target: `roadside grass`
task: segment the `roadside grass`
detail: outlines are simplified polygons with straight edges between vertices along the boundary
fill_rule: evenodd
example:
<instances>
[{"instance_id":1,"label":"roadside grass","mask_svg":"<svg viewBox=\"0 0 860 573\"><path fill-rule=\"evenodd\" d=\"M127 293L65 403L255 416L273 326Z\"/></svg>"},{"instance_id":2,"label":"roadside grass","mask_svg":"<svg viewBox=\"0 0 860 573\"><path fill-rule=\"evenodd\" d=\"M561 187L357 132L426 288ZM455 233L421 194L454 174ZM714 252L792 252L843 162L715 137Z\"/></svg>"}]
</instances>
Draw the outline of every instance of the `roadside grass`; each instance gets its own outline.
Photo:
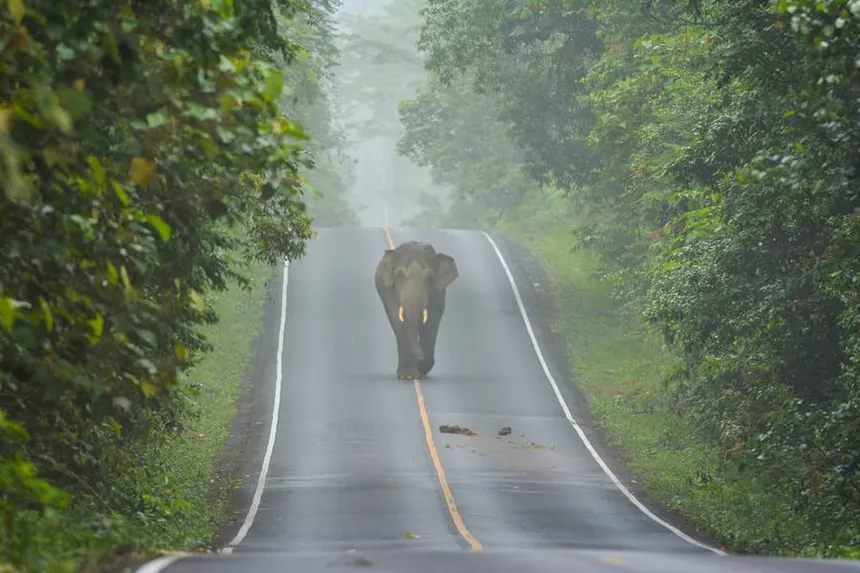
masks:
<instances>
[{"instance_id":1,"label":"roadside grass","mask_svg":"<svg viewBox=\"0 0 860 573\"><path fill-rule=\"evenodd\" d=\"M164 552L205 550L212 545L217 529L231 508L233 482L219 471L219 455L230 433L238 391L252 356L252 343L262 328L267 282L272 276L272 267L257 264L243 271L250 280L250 292L234 284L227 292L210 294L209 301L219 315L219 323L201 328L214 349L203 356L181 384L185 387L193 415L187 416L184 428L160 441L139 440L123 447L103 452L102 459L111 476L107 490L76 495L64 510L41 513L21 509L16 515L22 528L11 538L22 546L0 548L0 571L62 573L122 570L123 563ZM21 569L8 568L3 562L3 554L23 556Z\"/></svg>"},{"instance_id":2,"label":"roadside grass","mask_svg":"<svg viewBox=\"0 0 860 573\"><path fill-rule=\"evenodd\" d=\"M611 286L599 279L597 259L586 250L571 251L573 240L569 232L579 217L561 195L540 194L539 200L525 201L493 230L513 235L534 253L550 275L557 313L552 329L565 337L575 384L583 391L596 422L607 431L613 449L626 460L632 477L657 501L686 518L695 528L711 534L725 549L733 552L787 555L847 555L846 548L824 548L819 537L820 526L793 511L794 499L790 492L774 484L764 484L753 475L740 474L725 452L696 432L690 420L681 412L672 410L664 380L676 360L657 334L647 328L639 318L623 311L611 297Z\"/></svg>"},{"instance_id":3,"label":"roadside grass","mask_svg":"<svg viewBox=\"0 0 860 573\"><path fill-rule=\"evenodd\" d=\"M150 540L151 547L187 550L211 545L217 528L231 509L233 485L229 478L220 474L217 462L223 446L230 435L231 425L236 413L237 392L250 364L253 340L259 336L263 323L264 304L268 281L272 276L272 268L266 265L254 265L244 272L250 281L250 290L243 290L236 285L222 293L214 293L209 300L219 317L219 323L200 328L213 348L188 373L187 386L196 388L193 407L199 414L191 419L183 434L169 441L159 449L149 451L152 457L176 485L176 497L183 500L182 511L173 514Z\"/></svg>"}]
</instances>

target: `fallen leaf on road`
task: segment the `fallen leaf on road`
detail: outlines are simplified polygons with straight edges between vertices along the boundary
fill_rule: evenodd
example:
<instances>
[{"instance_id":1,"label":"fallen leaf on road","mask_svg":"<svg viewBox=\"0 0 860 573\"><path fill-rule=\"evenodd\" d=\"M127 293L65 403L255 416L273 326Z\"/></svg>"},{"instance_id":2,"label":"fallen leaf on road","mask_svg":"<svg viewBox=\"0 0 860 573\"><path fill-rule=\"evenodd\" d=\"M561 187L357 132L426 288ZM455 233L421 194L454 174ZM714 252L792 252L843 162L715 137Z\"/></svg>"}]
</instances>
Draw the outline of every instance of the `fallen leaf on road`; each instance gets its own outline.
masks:
<instances>
[{"instance_id":1,"label":"fallen leaf on road","mask_svg":"<svg viewBox=\"0 0 860 573\"><path fill-rule=\"evenodd\" d=\"M512 433L512 428L509 426L507 426L499 430L497 434L500 436L504 436L508 435Z\"/></svg>"},{"instance_id":2,"label":"fallen leaf on road","mask_svg":"<svg viewBox=\"0 0 860 573\"><path fill-rule=\"evenodd\" d=\"M405 536L405 538L410 539L419 539L420 537L419 535L411 533L407 533Z\"/></svg>"}]
</instances>

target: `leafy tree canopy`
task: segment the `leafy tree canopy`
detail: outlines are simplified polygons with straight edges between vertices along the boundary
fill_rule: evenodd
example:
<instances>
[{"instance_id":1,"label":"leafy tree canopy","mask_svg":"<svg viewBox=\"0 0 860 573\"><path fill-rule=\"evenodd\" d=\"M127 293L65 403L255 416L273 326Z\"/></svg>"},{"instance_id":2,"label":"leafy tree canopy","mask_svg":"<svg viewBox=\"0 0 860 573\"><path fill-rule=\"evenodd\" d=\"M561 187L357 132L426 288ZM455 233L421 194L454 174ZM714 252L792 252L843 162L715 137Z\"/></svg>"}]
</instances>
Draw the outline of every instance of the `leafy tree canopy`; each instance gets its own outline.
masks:
<instances>
[{"instance_id":1,"label":"leafy tree canopy","mask_svg":"<svg viewBox=\"0 0 860 573\"><path fill-rule=\"evenodd\" d=\"M207 345L195 326L217 320L205 302L205 293L243 279L240 258L271 263L303 256L313 221L306 207L306 174L322 151L336 146L320 78L336 51L325 31L337 2L301 0L217 0L136 2L132 0L12 0L4 3L0 31L0 168L3 185L0 204L0 460L0 557L22 565L33 554L40 509L65 506L71 494L86 496L97 492L121 514L134 516L140 499L111 489L108 452L137 439L153 440L180 427L190 405L182 374ZM299 119L315 128L309 135Z\"/></svg>"},{"instance_id":2,"label":"leafy tree canopy","mask_svg":"<svg viewBox=\"0 0 860 573\"><path fill-rule=\"evenodd\" d=\"M504 173L524 162L535 179L516 193L553 194L562 189L581 216L571 227L571 245L596 251L620 301L636 306L680 357L682 366L668 377L673 404L696 421L704 434L731 451L740 475L781 488L798 501L791 511L817 524L805 539L725 539L737 549L837 555L855 543L860 512L860 444L853 429L860 420L860 330L857 150L858 145L860 10L850 0L655 0L583 2L579 0L478 1L429 0L420 39L430 77L419 95L400 105L406 131L399 144L402 152L426 164L460 190L451 218L466 210L492 223L512 206L495 176L483 187L473 173ZM495 134L477 146L472 134Z\"/></svg>"}]
</instances>

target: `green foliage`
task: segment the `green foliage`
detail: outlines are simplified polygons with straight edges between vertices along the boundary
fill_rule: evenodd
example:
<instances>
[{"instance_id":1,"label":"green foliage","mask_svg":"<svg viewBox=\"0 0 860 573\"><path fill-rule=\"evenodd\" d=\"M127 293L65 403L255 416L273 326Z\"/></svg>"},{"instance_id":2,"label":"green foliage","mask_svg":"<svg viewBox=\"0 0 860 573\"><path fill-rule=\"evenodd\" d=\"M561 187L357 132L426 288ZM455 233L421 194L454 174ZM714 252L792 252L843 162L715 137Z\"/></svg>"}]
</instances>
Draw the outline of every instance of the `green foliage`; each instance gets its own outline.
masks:
<instances>
[{"instance_id":1,"label":"green foliage","mask_svg":"<svg viewBox=\"0 0 860 573\"><path fill-rule=\"evenodd\" d=\"M218 0L138 2L116 1L25 0L5 3L0 24L0 165L3 187L0 208L0 412L0 559L35 570L51 569L49 531L62 531L58 510L78 511L97 500L105 523L91 526L93 535L128 516L165 520L171 515L147 500L152 494L115 479L130 459L114 455L142 444L151 449L187 423L191 397L181 383L185 372L209 346L197 326L216 323L218 316L203 298L205 293L245 279L229 252L266 264L301 257L312 233L300 171L314 166L305 148L331 144L311 139L284 103L286 86L311 90L319 64L298 64L308 76L300 83L291 64L309 53L290 39L308 14L322 19L334 9L330 4L263 0L236 3ZM328 116L309 122L322 130Z\"/></svg>"},{"instance_id":2,"label":"green foliage","mask_svg":"<svg viewBox=\"0 0 860 573\"><path fill-rule=\"evenodd\" d=\"M401 103L400 112L405 129L404 136L398 141L398 151L421 166L430 166L434 184L454 187L456 194L452 197L455 207L450 211L448 224L469 227L477 221L467 207L471 203L480 203L483 214L492 213L489 224L503 216L506 210L518 204L534 184L526 175L519 149L507 138L506 125L498 120L486 98L475 97L458 84L448 88L431 84L415 98ZM446 132L440 132L437 126L445 125Z\"/></svg>"},{"instance_id":3,"label":"green foliage","mask_svg":"<svg viewBox=\"0 0 860 573\"><path fill-rule=\"evenodd\" d=\"M860 517L860 443L854 431L860 421L860 279L856 150L860 141L860 81L856 56L860 43L860 12L851 1L761 0L642 0L637 2L560 0L513 2L430 0L420 38L429 74L422 93L400 107L406 129L399 148L459 190L449 221L459 221L462 212L487 225L523 216L522 200L537 206L564 187L573 218L567 223L570 245L599 256L599 272L615 287L616 313L634 310L660 334L675 356L664 375L661 408L677 414L709 444L730 454L713 470L720 474L703 487L733 491L674 502L739 551L840 555L857 542ZM538 188L523 181L513 194L498 182L525 163L536 180L555 184ZM753 520L753 507L736 508L746 525L735 527L713 507L728 515L744 493L769 507ZM753 529L774 527L789 522L783 534L764 539Z\"/></svg>"},{"instance_id":4,"label":"green foliage","mask_svg":"<svg viewBox=\"0 0 860 573\"><path fill-rule=\"evenodd\" d=\"M511 134L524 151L532 174L542 181L573 182L586 177L594 158L585 140L593 120L591 112L580 96L585 94L583 80L588 64L600 54L601 44L595 33L596 23L584 1L576 0L522 2L515 0L481 0L465 3L454 0L429 0L419 44L427 53L427 68L447 84L465 73L478 93L494 94L498 97L500 118L511 125Z\"/></svg>"}]
</instances>

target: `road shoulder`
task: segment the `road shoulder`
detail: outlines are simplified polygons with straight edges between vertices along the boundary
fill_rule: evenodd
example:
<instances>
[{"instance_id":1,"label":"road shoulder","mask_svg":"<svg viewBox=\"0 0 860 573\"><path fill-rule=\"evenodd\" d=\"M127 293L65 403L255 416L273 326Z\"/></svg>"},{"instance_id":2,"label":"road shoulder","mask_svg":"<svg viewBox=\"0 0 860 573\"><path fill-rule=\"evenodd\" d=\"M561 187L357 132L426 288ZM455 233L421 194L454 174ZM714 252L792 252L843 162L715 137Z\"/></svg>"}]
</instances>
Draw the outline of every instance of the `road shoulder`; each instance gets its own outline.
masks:
<instances>
[{"instance_id":1,"label":"road shoulder","mask_svg":"<svg viewBox=\"0 0 860 573\"><path fill-rule=\"evenodd\" d=\"M573 416L604 462L631 493L652 513L702 543L715 547L719 546L709 534L696 530L688 520L654 500L632 477L628 464L631 460L610 446L612 437L599 426L589 409L587 397L576 381L575 373L571 367L571 359L568 342L563 332L552 326L558 314L555 290L560 287L553 284L549 273L534 254L516 238L506 233L487 233L496 244L509 267L518 289L537 341L546 361Z\"/></svg>"},{"instance_id":2,"label":"road shoulder","mask_svg":"<svg viewBox=\"0 0 860 573\"><path fill-rule=\"evenodd\" d=\"M283 263L272 268L272 273L268 281L263 313L263 324L258 337L253 340L251 352L252 357L241 386L237 393L235 405L236 414L231 425L230 436L221 451L218 460L218 473L234 482L233 500L231 517L219 527L215 537L215 544L219 549L229 543L241 527L252 501L264 456L266 451L272 418L272 405L275 393L276 367L284 275Z\"/></svg>"}]
</instances>

